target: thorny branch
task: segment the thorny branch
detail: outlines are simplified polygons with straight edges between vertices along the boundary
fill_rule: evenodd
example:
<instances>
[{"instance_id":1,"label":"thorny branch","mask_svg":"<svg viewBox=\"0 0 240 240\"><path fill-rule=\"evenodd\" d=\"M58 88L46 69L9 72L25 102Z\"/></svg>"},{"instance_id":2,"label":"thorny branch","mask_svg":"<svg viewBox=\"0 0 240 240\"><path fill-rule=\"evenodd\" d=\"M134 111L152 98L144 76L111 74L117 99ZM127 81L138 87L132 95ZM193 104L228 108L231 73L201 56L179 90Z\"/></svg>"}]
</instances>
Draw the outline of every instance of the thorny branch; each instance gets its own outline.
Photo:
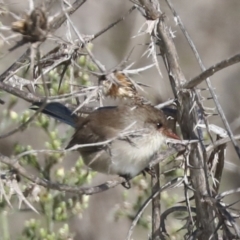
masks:
<instances>
[{"instance_id":1,"label":"thorny branch","mask_svg":"<svg viewBox=\"0 0 240 240\"><path fill-rule=\"evenodd\" d=\"M223 61L221 63L217 64L211 68L207 69L210 71L205 71L206 69L194 44L184 26L180 18L177 14L169 0L166 0L171 10L173 11L174 15L177 19L177 21L187 40L199 64L201 69L204 72L198 77L196 77L189 82L191 83L185 83L185 85L190 85L190 88L193 88L195 85L200 83L200 79L203 78L205 81L208 87L208 89L212 97L215 104L217 110L224 124L230 138L237 154L239 159L240 159L240 149L237 143L234 138L232 131L227 120L223 110L220 104L219 103L218 98L214 90L211 82L209 78L208 77L210 76L217 71L218 71L226 67L236 63L239 62L239 58L238 54L234 56L233 57Z\"/></svg>"},{"instance_id":2,"label":"thorny branch","mask_svg":"<svg viewBox=\"0 0 240 240\"><path fill-rule=\"evenodd\" d=\"M112 180L108 181L105 183L98 186L92 187L84 187L72 186L56 183L51 182L45 179L43 179L32 174L19 164L19 161L16 159L12 159L0 153L0 162L6 164L13 169L19 174L34 183L42 186L48 188L61 191L72 192L72 193L90 195L105 191L118 185L126 181L124 178L118 178L118 180ZM177 148L171 148L171 151L167 151L164 153L160 152L158 156L157 154L153 160L154 164L157 164L156 159L158 159L158 163L163 160L172 155L173 154L178 152ZM178 147L180 147L181 150L182 146L182 145ZM35 151L31 151L32 154Z\"/></svg>"},{"instance_id":3,"label":"thorny branch","mask_svg":"<svg viewBox=\"0 0 240 240\"><path fill-rule=\"evenodd\" d=\"M17 61L12 64L8 69L1 74L0 78L0 82L4 81L8 76L12 72L19 68L19 66L25 62L25 61L29 56L30 52L30 48L28 48ZM49 24L50 30L53 32L60 28L62 24L66 21L67 17L66 19L65 13L60 13L62 14L59 14L54 18L52 20ZM76 0L68 10L68 14L72 14L87 1L85 0Z\"/></svg>"},{"instance_id":4,"label":"thorny branch","mask_svg":"<svg viewBox=\"0 0 240 240\"><path fill-rule=\"evenodd\" d=\"M13 159L13 160L1 154L0 155L0 161L5 164L6 164L14 169L21 175L32 182L38 185L40 185L44 187L56 190L70 192L78 194L83 194L90 195L104 191L114 187L120 184L126 180L124 178L120 178L120 180L112 180L98 186L94 187L88 187L70 186L51 182L45 179L40 178L32 174L19 164L19 162Z\"/></svg>"},{"instance_id":5,"label":"thorny branch","mask_svg":"<svg viewBox=\"0 0 240 240\"><path fill-rule=\"evenodd\" d=\"M188 83L183 84L182 88L189 89L196 87L198 85L204 81L204 80L213 75L217 72L223 69L240 62L240 54L237 54L233 56L218 63L212 66L205 70L200 74L187 82Z\"/></svg>"},{"instance_id":6,"label":"thorny branch","mask_svg":"<svg viewBox=\"0 0 240 240\"><path fill-rule=\"evenodd\" d=\"M162 19L160 19L156 30L151 33L153 34L157 31L160 47L160 52L162 53L169 75L170 80L173 90L175 96L178 100L180 104L178 105L179 109L179 121L181 128L183 136L188 139L194 137L193 131L198 121L197 115L192 110L194 103L191 97L191 93L188 91L179 91L186 81L181 71L178 61L177 53L168 28ZM214 222L212 221L213 217L213 210L208 203L202 203L202 197L206 194L211 195L208 179L207 157L205 148L203 146L203 157L201 157L201 152L197 145L193 147L190 153L190 163L193 168L190 168L190 174L195 191L195 197L197 209L197 217L203 228L203 231L198 233L201 239L207 239L210 237L217 239L216 235L212 235L215 230ZM144 11L149 13L153 13L152 8L158 9L155 4L150 1L139 1L143 6ZM149 17L145 16L148 21ZM188 122L187 127L186 122ZM151 18L152 20L155 18Z\"/></svg>"}]
</instances>

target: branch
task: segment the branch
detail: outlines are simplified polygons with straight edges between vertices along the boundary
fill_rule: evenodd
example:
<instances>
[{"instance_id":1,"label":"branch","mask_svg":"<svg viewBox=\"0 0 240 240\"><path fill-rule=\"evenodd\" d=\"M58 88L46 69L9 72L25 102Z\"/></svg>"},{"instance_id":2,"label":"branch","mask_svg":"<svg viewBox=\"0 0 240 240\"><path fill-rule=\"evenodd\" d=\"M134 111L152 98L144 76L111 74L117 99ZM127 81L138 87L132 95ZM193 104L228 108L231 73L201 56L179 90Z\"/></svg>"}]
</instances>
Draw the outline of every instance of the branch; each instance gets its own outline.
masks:
<instances>
[{"instance_id":1,"label":"branch","mask_svg":"<svg viewBox=\"0 0 240 240\"><path fill-rule=\"evenodd\" d=\"M70 192L72 193L90 195L105 191L118 185L126 181L124 178L119 177L119 179L117 180L112 180L108 181L103 184L97 186L91 187L86 187L72 186L58 183L54 183L49 181L45 179L43 179L33 175L19 164L19 162L11 159L6 156L5 156L0 153L0 162L6 164L15 170L21 175L32 182L38 185L40 185L46 188L52 189L60 191Z\"/></svg>"},{"instance_id":2,"label":"branch","mask_svg":"<svg viewBox=\"0 0 240 240\"><path fill-rule=\"evenodd\" d=\"M161 203L160 205L161 196L159 192L152 200L152 239L160 239L160 224L161 208ZM155 176L152 176L152 194L154 194L159 188L160 190L160 169L159 164L153 168L155 173Z\"/></svg>"},{"instance_id":3,"label":"branch","mask_svg":"<svg viewBox=\"0 0 240 240\"><path fill-rule=\"evenodd\" d=\"M27 101L28 102L32 103L35 102L39 102L43 100L43 98L37 96L32 93L23 91L17 88L13 87L12 86L5 83L1 81L0 82L0 89L5 91L11 94Z\"/></svg>"},{"instance_id":4,"label":"branch","mask_svg":"<svg viewBox=\"0 0 240 240\"><path fill-rule=\"evenodd\" d=\"M15 170L21 175L29 180L34 183L42 186L46 188L62 191L70 192L80 194L90 195L105 191L125 182L127 180L119 176L118 180L112 180L108 181L103 184L97 186L91 187L83 187L66 185L58 183L54 183L49 181L45 179L40 178L30 173L25 168L20 165L18 159L10 159L9 157L5 156L0 153L0 162L7 164L7 165ZM152 161L156 164L169 157L173 154L173 150L168 150L170 151L166 151L163 153L161 152L155 156L159 161L157 163L155 157ZM177 148L173 148L176 154L178 147ZM24 156L24 154L21 154L17 157ZM26 152L29 154L31 151ZM150 161L150 166L152 166L151 163Z\"/></svg>"},{"instance_id":5,"label":"branch","mask_svg":"<svg viewBox=\"0 0 240 240\"><path fill-rule=\"evenodd\" d=\"M29 57L30 53L30 47L29 47L16 62L15 62L6 70L0 75L0 82L4 81L4 79L8 77L9 73L10 75L12 71L13 72L18 69L19 66L24 63L25 60ZM51 31L56 31L66 20L66 18L65 13L62 13L57 16L49 23ZM86 0L77 0L71 5L73 6L69 9L68 10L68 14L70 15L76 11L82 4L86 2Z\"/></svg>"},{"instance_id":6,"label":"branch","mask_svg":"<svg viewBox=\"0 0 240 240\"><path fill-rule=\"evenodd\" d=\"M240 149L235 140L231 129L225 115L221 106L219 103L218 98L215 92L211 83L210 79L206 77L202 78L205 79L207 85L210 93L216 106L218 112L222 120L234 147L239 159L240 159ZM184 26L180 18L177 14L169 0L166 0L166 1L174 15L180 27L190 46L199 64L202 71L205 71L205 67L195 46L189 35ZM234 59L232 64L230 59L229 59L225 61L229 61L227 64L231 65L234 64ZM214 73L215 70L213 69L209 72L210 76ZM236 58L235 61L239 62L237 55L234 57ZM214 72L211 74L212 70Z\"/></svg>"},{"instance_id":7,"label":"branch","mask_svg":"<svg viewBox=\"0 0 240 240\"><path fill-rule=\"evenodd\" d=\"M185 77L180 67L178 60L178 54L169 29L164 22L162 18L159 18L155 29L151 33L155 38L158 42L160 46L160 52L163 56L163 60L167 69L174 96L178 101L178 108L179 110L178 119L183 135L185 139L195 139L194 127L195 127L198 120L196 112L191 110L195 103L191 97L191 93L187 91L184 92L182 91L178 93L178 89L186 82ZM191 178L195 192L194 192L197 210L198 226L203 228L200 239L209 239L214 231L215 227L214 221L211 220L214 218L213 212L211 207L207 202L202 203L202 198L206 193L210 194L207 176L203 168L207 160L203 158L199 148L197 144L191 149L190 156L190 163L193 167L190 171ZM155 5L148 0L148 3L143 6L146 11L150 11L149 4L157 10ZM157 32L157 36L153 35ZM198 228L199 232L201 230ZM212 239L216 239L215 237Z\"/></svg>"},{"instance_id":8,"label":"branch","mask_svg":"<svg viewBox=\"0 0 240 240\"><path fill-rule=\"evenodd\" d=\"M175 188L173 187L178 186L179 183L182 182L182 179L177 178L167 183L163 186L158 188L156 192L152 193L150 197L146 200L138 211L133 220L127 235L126 240L130 240L133 238L131 238L133 231L133 230L136 225L138 221L149 204L151 203L152 199L153 199L163 191L168 190L166 189Z\"/></svg>"},{"instance_id":9,"label":"branch","mask_svg":"<svg viewBox=\"0 0 240 240\"><path fill-rule=\"evenodd\" d=\"M168 235L165 225L165 221L167 220L168 215L173 213L181 211L186 212L190 211L189 210L187 206L176 206L172 207L164 211L161 215L161 224L160 226L161 234L166 236L167 234L169 237L169 233ZM196 208L194 207L190 207L191 212L197 213L196 212ZM184 228L187 228L185 225ZM178 231L181 230L180 228Z\"/></svg>"},{"instance_id":10,"label":"branch","mask_svg":"<svg viewBox=\"0 0 240 240\"><path fill-rule=\"evenodd\" d=\"M120 22L124 20L125 20L125 18L133 12L136 8L135 6L131 7L127 12L128 13L126 13L114 22L110 24L110 25L105 28L101 30L95 34L93 36L91 39L91 41L94 40L110 29L115 26Z\"/></svg>"},{"instance_id":11,"label":"branch","mask_svg":"<svg viewBox=\"0 0 240 240\"><path fill-rule=\"evenodd\" d=\"M50 28L52 31L56 31L67 19L65 12L63 12L57 16L49 23L50 27ZM71 15L87 1L88 0L76 0L67 11L69 16L70 15Z\"/></svg>"},{"instance_id":12,"label":"branch","mask_svg":"<svg viewBox=\"0 0 240 240\"><path fill-rule=\"evenodd\" d=\"M30 47L28 47L28 49L22 54L20 58L18 58L16 62L15 62L0 75L0 82L3 82L11 73L16 71L19 67L21 65L22 65L29 56L30 54Z\"/></svg>"},{"instance_id":13,"label":"branch","mask_svg":"<svg viewBox=\"0 0 240 240\"><path fill-rule=\"evenodd\" d=\"M187 83L183 84L182 88L189 89L193 88L200 84L202 82L207 78L211 76L217 72L227 67L240 62L240 54L237 54L233 56L214 65L203 72L189 81Z\"/></svg>"}]
</instances>

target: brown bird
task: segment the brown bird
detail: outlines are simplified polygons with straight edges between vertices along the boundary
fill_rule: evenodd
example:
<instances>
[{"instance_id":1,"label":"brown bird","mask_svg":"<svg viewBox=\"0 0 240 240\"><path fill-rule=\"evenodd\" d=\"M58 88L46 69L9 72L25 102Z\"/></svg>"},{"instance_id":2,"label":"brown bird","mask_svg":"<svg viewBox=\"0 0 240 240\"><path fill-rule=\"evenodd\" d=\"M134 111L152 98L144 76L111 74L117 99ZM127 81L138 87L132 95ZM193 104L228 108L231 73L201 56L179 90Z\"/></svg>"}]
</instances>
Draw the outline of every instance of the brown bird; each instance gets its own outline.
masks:
<instances>
[{"instance_id":1,"label":"brown bird","mask_svg":"<svg viewBox=\"0 0 240 240\"><path fill-rule=\"evenodd\" d=\"M85 118L72 113L68 108L61 104L56 102L47 104L42 112L75 128L75 132L70 142L66 148L68 149L78 145L78 150L82 157L85 164L92 169L98 172L109 174L116 174L124 177L128 179L137 175L147 168L152 156L159 151L166 149L166 138L173 138L178 139L180 138L167 127L167 121L163 112L155 108L149 104L142 104L128 100L128 102L124 101L119 105L100 108L92 112ZM30 109L38 110L42 103L35 103Z\"/></svg>"}]
</instances>

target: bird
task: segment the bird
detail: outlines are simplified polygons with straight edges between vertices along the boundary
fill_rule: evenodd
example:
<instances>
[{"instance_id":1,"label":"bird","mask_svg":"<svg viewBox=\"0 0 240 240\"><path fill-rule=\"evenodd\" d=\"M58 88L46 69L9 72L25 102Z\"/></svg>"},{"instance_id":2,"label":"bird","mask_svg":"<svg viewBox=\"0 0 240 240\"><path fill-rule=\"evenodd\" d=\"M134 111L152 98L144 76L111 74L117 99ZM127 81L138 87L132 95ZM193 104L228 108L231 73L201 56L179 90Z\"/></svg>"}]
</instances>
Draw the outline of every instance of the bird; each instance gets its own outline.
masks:
<instances>
[{"instance_id":1,"label":"bird","mask_svg":"<svg viewBox=\"0 0 240 240\"><path fill-rule=\"evenodd\" d=\"M164 112L149 104L144 104L128 100L128 101L122 101L116 106L107 106L98 108L89 113L86 117L74 113L64 105L58 102L51 102L46 104L41 111L43 113L75 128L75 132L66 148L67 149L73 148L74 146L79 145L78 150L85 164L93 170L101 173L113 175L118 175L125 178L127 183L129 183L129 180L147 169L152 157L159 151L166 150L166 138L180 139L167 125L167 120ZM30 108L37 111L42 106L43 102L35 102ZM128 184L122 185L129 189Z\"/></svg>"}]
</instances>

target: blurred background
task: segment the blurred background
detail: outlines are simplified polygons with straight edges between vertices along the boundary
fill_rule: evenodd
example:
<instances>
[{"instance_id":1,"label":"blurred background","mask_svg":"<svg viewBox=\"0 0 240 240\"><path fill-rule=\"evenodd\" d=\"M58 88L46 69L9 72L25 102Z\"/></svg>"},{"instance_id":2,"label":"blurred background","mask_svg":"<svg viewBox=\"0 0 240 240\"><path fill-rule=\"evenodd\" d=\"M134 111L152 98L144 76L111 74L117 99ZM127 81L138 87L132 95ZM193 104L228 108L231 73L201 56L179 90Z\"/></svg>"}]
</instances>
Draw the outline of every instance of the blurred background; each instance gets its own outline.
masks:
<instances>
[{"instance_id":1,"label":"blurred background","mask_svg":"<svg viewBox=\"0 0 240 240\"><path fill-rule=\"evenodd\" d=\"M240 52L240 32L238 28L240 19L240 1L236 0L227 1L223 0L214 0L210 1L204 0L193 1L183 0L171 0L174 6L189 33L199 52L205 66L207 68L220 61ZM121 240L125 238L131 222L127 217L121 217L116 220L115 215L116 209L128 208L124 193L131 199L138 190L132 189L126 192L121 185L108 191L90 196L89 207L78 216L74 216L70 221L71 231L75 232L75 239L84 240ZM148 34L137 36L145 20L137 10L115 27L99 37L94 42L93 52L99 61L108 69L112 68L122 61L129 52L135 47L128 63L135 62L134 68L142 67L151 63L151 59L142 56L146 49L145 43L150 43ZM71 17L81 34L89 35L94 34L123 15L132 5L129 1L117 0L89 0ZM239 112L240 96L239 63L215 74L211 80L234 134L238 134L240 125ZM166 14L166 22L171 28L175 35L174 41L179 55L179 61L187 80L189 80L200 73L200 69L194 56L186 40L173 19L172 15L164 1L160 1L161 10ZM165 69L159 57L160 66L163 76L159 76L156 67L132 77L137 81L148 84L151 88L145 88L145 96L155 104L168 100L173 97ZM8 138L0 140L0 152L10 157L15 142L25 145L32 144L34 149L42 149L46 140L43 135L36 135L34 128L30 127L26 131L18 133ZM228 144L225 168L220 191L239 187L239 161L232 146ZM36 216L31 212L22 213L17 210L11 209L8 217L11 228L11 239L17 239L18 234L21 233L25 220ZM24 46L7 55L0 59L0 74L12 64L27 48ZM6 0L5 2L10 10L19 15L23 14L28 8L28 2L24 0ZM148 231L141 227L137 227L134 232L133 239L148 239ZM20 99L14 110L19 115L23 114L25 110L29 108L29 104ZM0 105L0 134L19 125L1 125L1 114L4 110L4 105ZM96 185L112 177L97 174L90 185ZM64 165L68 166L77 158L77 154L73 153L65 157ZM54 42L46 42L41 50L45 53L54 46ZM9 16L0 16L1 22L8 25L14 20ZM66 33L66 23L55 34L64 38ZM208 120L212 123L223 126L219 115ZM49 11L50 15L59 10L59 4L57 0ZM8 46L1 42L0 50L3 54L7 53ZM204 106L214 107L213 102L204 100ZM1 98L7 102L9 98L8 94L1 93ZM66 127L59 124L60 131L64 132ZM209 96L207 91L202 95ZM170 193L178 195L178 191ZM203 83L200 87L206 87ZM146 215L152 213L148 211Z\"/></svg>"}]
</instances>

